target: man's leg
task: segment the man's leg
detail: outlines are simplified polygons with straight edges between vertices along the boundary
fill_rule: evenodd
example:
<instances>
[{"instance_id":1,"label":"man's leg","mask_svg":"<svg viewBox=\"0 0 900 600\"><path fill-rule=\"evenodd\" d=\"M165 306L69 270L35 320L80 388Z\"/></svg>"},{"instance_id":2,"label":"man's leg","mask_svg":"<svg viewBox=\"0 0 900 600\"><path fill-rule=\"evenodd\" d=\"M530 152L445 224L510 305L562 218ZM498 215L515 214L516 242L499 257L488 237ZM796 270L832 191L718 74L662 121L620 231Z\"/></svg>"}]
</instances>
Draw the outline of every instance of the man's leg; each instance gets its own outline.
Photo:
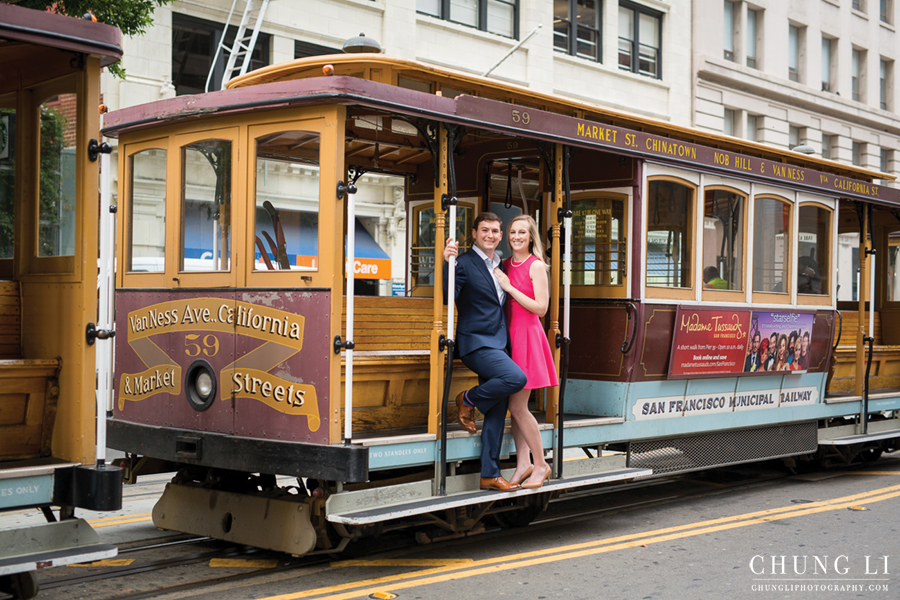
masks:
<instances>
[{"instance_id":1,"label":"man's leg","mask_svg":"<svg viewBox=\"0 0 900 600\"><path fill-rule=\"evenodd\" d=\"M509 395L522 389L528 380L522 371L503 350L483 348L461 357L464 364L479 376L479 385L467 391L466 399L477 408L485 417L482 433L482 477L500 477L499 459L501 448Z\"/></svg>"}]
</instances>

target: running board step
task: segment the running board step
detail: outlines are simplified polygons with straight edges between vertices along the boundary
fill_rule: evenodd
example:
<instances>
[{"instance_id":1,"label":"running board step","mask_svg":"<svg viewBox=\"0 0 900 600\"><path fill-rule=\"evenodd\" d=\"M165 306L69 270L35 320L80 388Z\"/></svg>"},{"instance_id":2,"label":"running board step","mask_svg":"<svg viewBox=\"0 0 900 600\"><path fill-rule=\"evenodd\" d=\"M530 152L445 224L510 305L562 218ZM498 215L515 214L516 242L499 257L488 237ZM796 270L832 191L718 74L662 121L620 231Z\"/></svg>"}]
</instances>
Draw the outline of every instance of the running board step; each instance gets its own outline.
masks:
<instances>
[{"instance_id":1,"label":"running board step","mask_svg":"<svg viewBox=\"0 0 900 600\"><path fill-rule=\"evenodd\" d=\"M90 526L87 522L79 518L21 528L0 531L0 576L31 571L41 568L96 561L116 556L117 552L116 546L100 543L99 535Z\"/></svg>"},{"instance_id":2,"label":"running board step","mask_svg":"<svg viewBox=\"0 0 900 600\"><path fill-rule=\"evenodd\" d=\"M512 492L482 491L467 491L444 496L431 496L358 510L328 511L327 519L332 522L348 525L365 525L465 506L487 503L527 495L560 491L589 486L633 479L652 475L652 469L623 468L603 472L551 480L540 489L522 489ZM408 486L391 486L398 489L391 491L385 488L380 489L388 499L404 494L400 489ZM463 478L477 480L479 475L461 476L456 479ZM333 501L343 494L338 494L329 498L329 509ZM427 481L418 483L425 484L430 488L432 482ZM408 489L409 495L414 495L414 490ZM346 507L350 502L339 502ZM367 503L363 498L360 504Z\"/></svg>"},{"instance_id":3,"label":"running board step","mask_svg":"<svg viewBox=\"0 0 900 600\"><path fill-rule=\"evenodd\" d=\"M830 439L819 440L819 445L828 445L839 446L863 443L894 438L900 438L900 429L893 429L895 430L882 431L866 434L859 434Z\"/></svg>"}]
</instances>

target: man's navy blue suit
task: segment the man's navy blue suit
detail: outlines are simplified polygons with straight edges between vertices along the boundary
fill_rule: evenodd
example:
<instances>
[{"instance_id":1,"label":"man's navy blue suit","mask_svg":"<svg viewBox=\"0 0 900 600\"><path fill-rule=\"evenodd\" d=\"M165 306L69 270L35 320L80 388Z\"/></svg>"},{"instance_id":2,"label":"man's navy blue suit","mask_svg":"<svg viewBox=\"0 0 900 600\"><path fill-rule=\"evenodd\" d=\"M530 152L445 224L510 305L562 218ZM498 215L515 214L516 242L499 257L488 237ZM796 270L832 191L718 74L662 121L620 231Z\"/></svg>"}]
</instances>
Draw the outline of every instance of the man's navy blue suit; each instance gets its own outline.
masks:
<instances>
[{"instance_id":1,"label":"man's navy blue suit","mask_svg":"<svg viewBox=\"0 0 900 600\"><path fill-rule=\"evenodd\" d=\"M508 352L509 336L504 313L493 278L484 260L472 249L457 257L455 283L458 318L455 341L459 356L464 364L479 376L479 385L469 390L466 397L485 417L482 432L481 477L492 478L501 476L499 461L509 395L523 389L527 381L526 375L512 360ZM447 301L448 278L449 268L444 268L444 300Z\"/></svg>"}]
</instances>

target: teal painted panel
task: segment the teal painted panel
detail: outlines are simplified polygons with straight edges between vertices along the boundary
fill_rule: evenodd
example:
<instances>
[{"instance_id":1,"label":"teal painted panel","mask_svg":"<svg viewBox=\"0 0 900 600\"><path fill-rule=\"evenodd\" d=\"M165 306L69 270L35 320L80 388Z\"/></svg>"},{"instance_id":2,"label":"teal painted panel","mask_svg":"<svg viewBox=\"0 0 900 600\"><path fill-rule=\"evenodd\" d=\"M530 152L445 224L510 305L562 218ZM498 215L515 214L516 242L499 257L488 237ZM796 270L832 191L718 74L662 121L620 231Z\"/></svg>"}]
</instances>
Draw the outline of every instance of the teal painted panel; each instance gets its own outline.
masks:
<instances>
[{"instance_id":1,"label":"teal painted panel","mask_svg":"<svg viewBox=\"0 0 900 600\"><path fill-rule=\"evenodd\" d=\"M52 501L53 487L53 474L41 475L7 479L0 479L0 509L48 504Z\"/></svg>"}]
</instances>

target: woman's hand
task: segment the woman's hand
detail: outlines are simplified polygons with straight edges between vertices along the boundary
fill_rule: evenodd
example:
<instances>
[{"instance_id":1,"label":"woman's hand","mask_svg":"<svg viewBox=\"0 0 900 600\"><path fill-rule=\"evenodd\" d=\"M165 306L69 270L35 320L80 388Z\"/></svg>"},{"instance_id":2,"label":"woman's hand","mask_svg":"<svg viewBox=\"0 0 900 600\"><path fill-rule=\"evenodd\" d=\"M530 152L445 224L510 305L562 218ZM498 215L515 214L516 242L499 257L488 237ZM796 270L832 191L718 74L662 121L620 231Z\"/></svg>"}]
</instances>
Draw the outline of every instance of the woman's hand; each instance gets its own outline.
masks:
<instances>
[{"instance_id":1,"label":"woman's hand","mask_svg":"<svg viewBox=\"0 0 900 600\"><path fill-rule=\"evenodd\" d=\"M505 292L510 293L512 288L508 277L499 267L494 269L494 273L498 280L500 286Z\"/></svg>"}]
</instances>

